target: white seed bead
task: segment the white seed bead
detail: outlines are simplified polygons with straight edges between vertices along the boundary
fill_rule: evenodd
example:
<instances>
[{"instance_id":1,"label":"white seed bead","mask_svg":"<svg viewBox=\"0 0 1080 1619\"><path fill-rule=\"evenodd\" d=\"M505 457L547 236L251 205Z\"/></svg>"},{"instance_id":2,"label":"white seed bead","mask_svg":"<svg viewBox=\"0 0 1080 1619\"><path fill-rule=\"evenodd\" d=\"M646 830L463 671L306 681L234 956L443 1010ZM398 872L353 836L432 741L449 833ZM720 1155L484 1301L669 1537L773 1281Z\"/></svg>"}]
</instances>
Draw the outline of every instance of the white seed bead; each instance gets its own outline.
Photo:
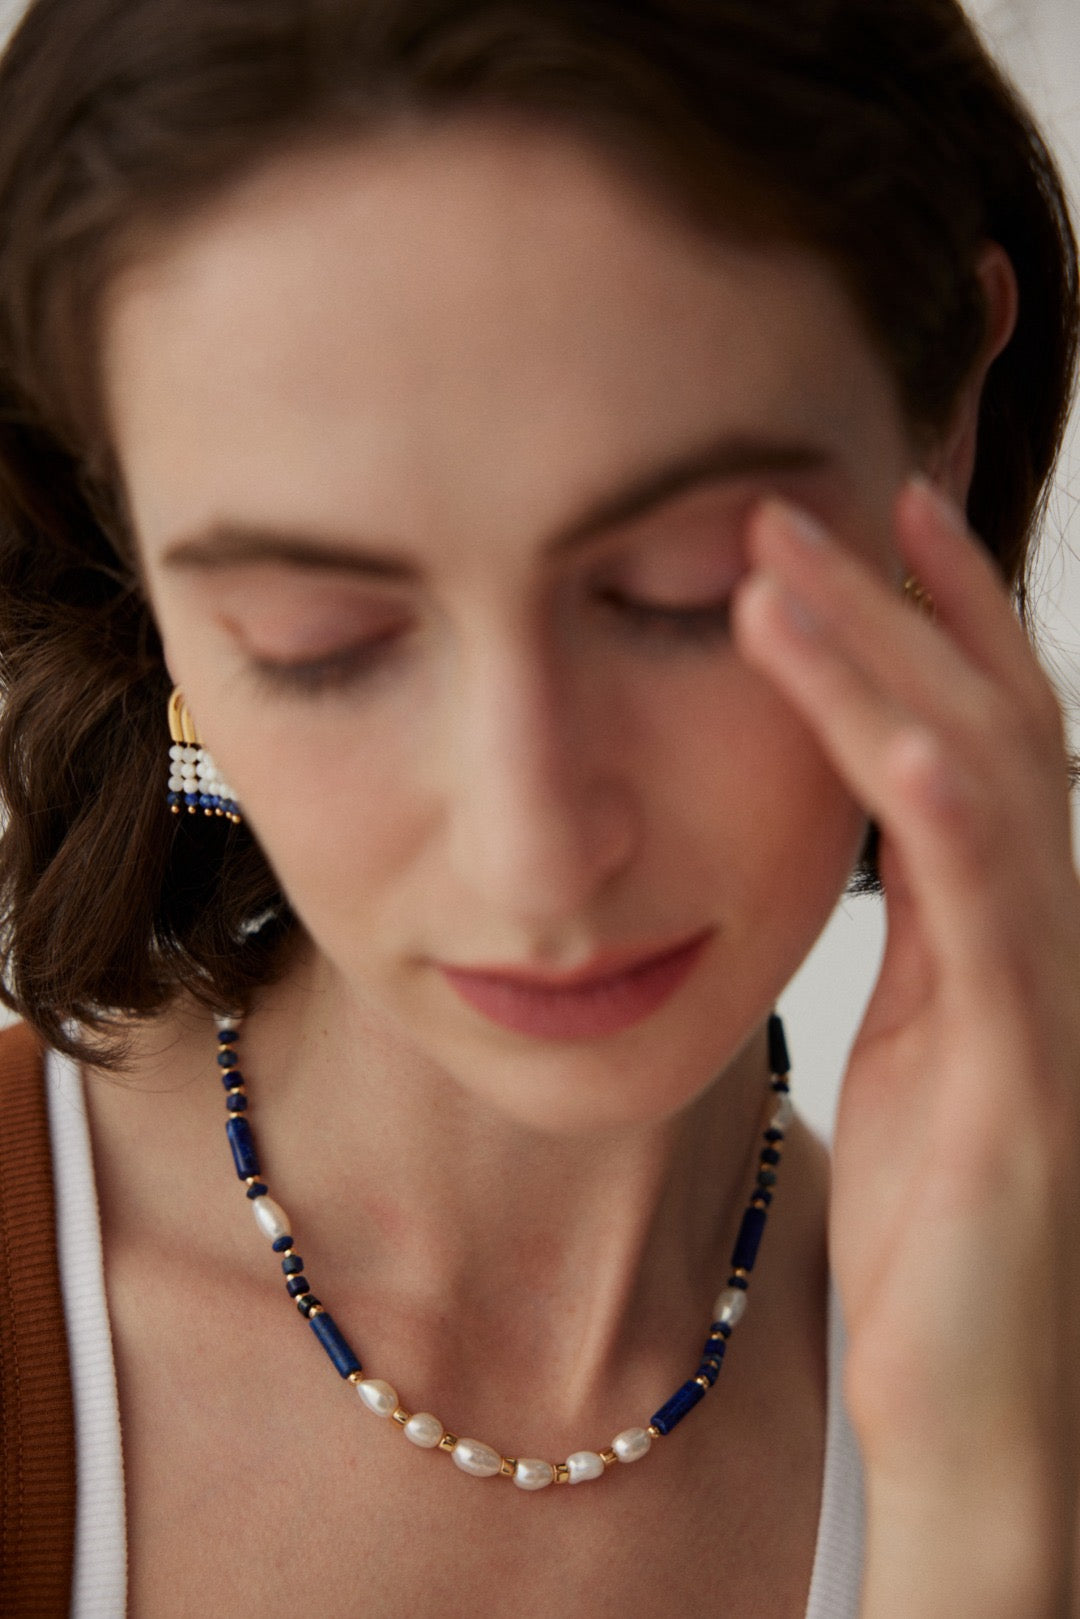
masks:
<instances>
[{"instance_id":1,"label":"white seed bead","mask_svg":"<svg viewBox=\"0 0 1080 1619\"><path fill-rule=\"evenodd\" d=\"M554 1468L550 1463L539 1459L526 1458L517 1460L513 1477L513 1483L522 1490L535 1491L546 1487L554 1482Z\"/></svg>"},{"instance_id":2,"label":"white seed bead","mask_svg":"<svg viewBox=\"0 0 1080 1619\"><path fill-rule=\"evenodd\" d=\"M579 1451L568 1457L566 1464L569 1475L569 1483L574 1484L601 1477L605 1471L603 1459L598 1453L590 1451Z\"/></svg>"},{"instance_id":3,"label":"white seed bead","mask_svg":"<svg viewBox=\"0 0 1080 1619\"><path fill-rule=\"evenodd\" d=\"M747 1292L741 1289L730 1287L723 1290L714 1304L713 1321L735 1326L742 1319L747 1307Z\"/></svg>"},{"instance_id":4,"label":"white seed bead","mask_svg":"<svg viewBox=\"0 0 1080 1619\"><path fill-rule=\"evenodd\" d=\"M440 1421L431 1413L421 1412L412 1415L404 1425L404 1433L409 1440L420 1448L436 1448L443 1436L444 1430Z\"/></svg>"},{"instance_id":5,"label":"white seed bead","mask_svg":"<svg viewBox=\"0 0 1080 1619\"><path fill-rule=\"evenodd\" d=\"M625 1430L614 1438L611 1447L615 1452L620 1462L631 1463L643 1457L651 1447L651 1435L643 1428L638 1427Z\"/></svg>"},{"instance_id":6,"label":"white seed bead","mask_svg":"<svg viewBox=\"0 0 1080 1619\"><path fill-rule=\"evenodd\" d=\"M787 1131L794 1120L794 1106L790 1095L778 1092L775 1106L769 1122L769 1128Z\"/></svg>"},{"instance_id":7,"label":"white seed bead","mask_svg":"<svg viewBox=\"0 0 1080 1619\"><path fill-rule=\"evenodd\" d=\"M290 1222L284 1210L275 1200L264 1194L252 1200L252 1210L258 1226L265 1236L272 1242L291 1233Z\"/></svg>"},{"instance_id":8,"label":"white seed bead","mask_svg":"<svg viewBox=\"0 0 1080 1619\"><path fill-rule=\"evenodd\" d=\"M180 792L185 790L186 784L185 778L177 776L170 776L168 783L169 790L173 792Z\"/></svg>"},{"instance_id":9,"label":"white seed bead","mask_svg":"<svg viewBox=\"0 0 1080 1619\"><path fill-rule=\"evenodd\" d=\"M377 1415L388 1418L399 1405L397 1392L387 1382L377 1379L365 1379L356 1384L357 1391L361 1399L368 1408Z\"/></svg>"},{"instance_id":10,"label":"white seed bead","mask_svg":"<svg viewBox=\"0 0 1080 1619\"><path fill-rule=\"evenodd\" d=\"M493 1448L479 1441L471 1439L458 1439L451 1454L456 1465L466 1473L479 1477L491 1477L501 1472L502 1458Z\"/></svg>"}]
</instances>

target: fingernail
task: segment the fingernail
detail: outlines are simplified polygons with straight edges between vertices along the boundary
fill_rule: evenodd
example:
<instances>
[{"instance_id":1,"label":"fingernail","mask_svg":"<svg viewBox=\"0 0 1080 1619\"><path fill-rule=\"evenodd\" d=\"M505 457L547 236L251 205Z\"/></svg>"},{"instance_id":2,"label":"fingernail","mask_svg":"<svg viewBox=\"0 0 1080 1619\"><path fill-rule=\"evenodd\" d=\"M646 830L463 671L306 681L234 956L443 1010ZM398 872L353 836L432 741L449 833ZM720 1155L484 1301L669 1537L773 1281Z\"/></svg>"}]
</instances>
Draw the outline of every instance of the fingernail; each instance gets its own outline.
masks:
<instances>
[{"instance_id":1,"label":"fingernail","mask_svg":"<svg viewBox=\"0 0 1080 1619\"><path fill-rule=\"evenodd\" d=\"M818 548L828 539L826 528L817 519L804 509L784 501L777 500L771 503L773 511L792 538L811 548Z\"/></svg>"},{"instance_id":2,"label":"fingernail","mask_svg":"<svg viewBox=\"0 0 1080 1619\"><path fill-rule=\"evenodd\" d=\"M820 623L804 602L776 579L766 576L766 582L774 597L775 604L797 633L808 638L816 637L820 629Z\"/></svg>"}]
</instances>

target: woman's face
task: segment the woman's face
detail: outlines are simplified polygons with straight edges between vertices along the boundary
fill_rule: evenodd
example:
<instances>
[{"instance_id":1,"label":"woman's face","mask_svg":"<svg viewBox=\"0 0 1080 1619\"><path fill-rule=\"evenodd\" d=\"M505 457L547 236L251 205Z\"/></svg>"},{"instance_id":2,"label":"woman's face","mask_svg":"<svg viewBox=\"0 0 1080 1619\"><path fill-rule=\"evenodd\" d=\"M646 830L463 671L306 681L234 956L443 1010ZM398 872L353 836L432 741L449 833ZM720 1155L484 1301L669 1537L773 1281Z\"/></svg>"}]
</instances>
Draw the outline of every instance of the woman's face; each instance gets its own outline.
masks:
<instances>
[{"instance_id":1,"label":"woman's face","mask_svg":"<svg viewBox=\"0 0 1080 1619\"><path fill-rule=\"evenodd\" d=\"M282 161L165 238L115 285L105 316L106 387L112 425L167 664L325 966L385 1028L472 1093L531 1127L564 1130L665 1117L690 1102L745 1041L815 940L850 872L866 821L799 719L731 644L725 607L742 572L748 518L770 492L803 504L892 577L891 502L912 458L889 380L835 278L808 253L738 247L693 237L585 148L549 132L466 125ZM690 974L652 1010L608 997L526 1029L476 1009L441 971L449 965L564 974L605 954L651 956L707 934ZM512 1022L532 1004L509 997L502 1010Z\"/></svg>"}]
</instances>

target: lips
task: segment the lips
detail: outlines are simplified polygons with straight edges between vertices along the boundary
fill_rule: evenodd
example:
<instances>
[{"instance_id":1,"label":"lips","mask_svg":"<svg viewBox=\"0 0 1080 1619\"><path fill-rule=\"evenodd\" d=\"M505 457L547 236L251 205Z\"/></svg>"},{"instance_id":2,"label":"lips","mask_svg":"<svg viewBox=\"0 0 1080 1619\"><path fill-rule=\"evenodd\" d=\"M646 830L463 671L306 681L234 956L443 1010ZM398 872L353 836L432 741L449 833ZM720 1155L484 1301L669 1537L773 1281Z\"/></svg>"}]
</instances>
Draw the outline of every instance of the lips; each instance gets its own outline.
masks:
<instances>
[{"instance_id":1,"label":"lips","mask_svg":"<svg viewBox=\"0 0 1080 1619\"><path fill-rule=\"evenodd\" d=\"M670 999L693 970L711 934L711 929L663 951L635 959L611 953L570 974L509 973L485 969L459 969L440 965L441 974L464 1001L495 1023L520 1033L543 1039L588 1039L616 1033L641 1021Z\"/></svg>"}]
</instances>

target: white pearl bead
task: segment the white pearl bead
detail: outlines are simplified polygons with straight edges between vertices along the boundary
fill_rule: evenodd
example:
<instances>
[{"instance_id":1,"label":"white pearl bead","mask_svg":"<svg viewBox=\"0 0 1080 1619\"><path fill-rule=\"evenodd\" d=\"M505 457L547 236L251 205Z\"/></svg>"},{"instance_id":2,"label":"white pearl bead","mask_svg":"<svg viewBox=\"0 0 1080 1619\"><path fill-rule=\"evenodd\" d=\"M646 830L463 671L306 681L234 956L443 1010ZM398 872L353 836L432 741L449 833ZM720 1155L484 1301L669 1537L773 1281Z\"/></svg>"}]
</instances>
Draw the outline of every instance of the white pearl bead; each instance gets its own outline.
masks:
<instances>
[{"instance_id":1,"label":"white pearl bead","mask_svg":"<svg viewBox=\"0 0 1080 1619\"><path fill-rule=\"evenodd\" d=\"M174 743L169 750L169 757L173 760L177 760L181 758L183 753L182 747L178 744Z\"/></svg>"},{"instance_id":2,"label":"white pearl bead","mask_svg":"<svg viewBox=\"0 0 1080 1619\"><path fill-rule=\"evenodd\" d=\"M555 1475L553 1466L544 1460L528 1458L517 1460L512 1481L522 1490L535 1491L543 1488L553 1483Z\"/></svg>"},{"instance_id":3,"label":"white pearl bead","mask_svg":"<svg viewBox=\"0 0 1080 1619\"><path fill-rule=\"evenodd\" d=\"M775 1106L769 1122L769 1128L787 1131L794 1119L794 1107L790 1095L778 1092Z\"/></svg>"},{"instance_id":4,"label":"white pearl bead","mask_svg":"<svg viewBox=\"0 0 1080 1619\"><path fill-rule=\"evenodd\" d=\"M456 1465L468 1474L479 1477L489 1477L500 1473L502 1460L500 1455L491 1447L479 1441L471 1439L458 1439L451 1454Z\"/></svg>"},{"instance_id":5,"label":"white pearl bead","mask_svg":"<svg viewBox=\"0 0 1080 1619\"><path fill-rule=\"evenodd\" d=\"M730 1287L722 1291L714 1304L713 1321L735 1326L742 1318L746 1310L748 1300L746 1290Z\"/></svg>"},{"instance_id":6,"label":"white pearl bead","mask_svg":"<svg viewBox=\"0 0 1080 1619\"><path fill-rule=\"evenodd\" d=\"M260 1230L272 1242L281 1237L291 1234L289 1219L282 1207L269 1196L262 1195L252 1200L252 1210Z\"/></svg>"},{"instance_id":7,"label":"white pearl bead","mask_svg":"<svg viewBox=\"0 0 1080 1619\"><path fill-rule=\"evenodd\" d=\"M594 1479L602 1476L605 1470L603 1459L599 1454L591 1451L579 1451L568 1457L566 1464L569 1474L569 1482L573 1484Z\"/></svg>"},{"instance_id":8,"label":"white pearl bead","mask_svg":"<svg viewBox=\"0 0 1080 1619\"><path fill-rule=\"evenodd\" d=\"M185 779L178 776L170 776L168 784L170 792L182 792L185 788Z\"/></svg>"},{"instance_id":9,"label":"white pearl bead","mask_svg":"<svg viewBox=\"0 0 1080 1619\"><path fill-rule=\"evenodd\" d=\"M641 1458L650 1450L652 1440L646 1429L638 1427L625 1430L614 1438L611 1445L621 1463L631 1463Z\"/></svg>"},{"instance_id":10,"label":"white pearl bead","mask_svg":"<svg viewBox=\"0 0 1080 1619\"><path fill-rule=\"evenodd\" d=\"M431 1413L421 1412L412 1415L404 1425L404 1433L409 1440L420 1448L436 1448L443 1436L444 1430L440 1421Z\"/></svg>"},{"instance_id":11,"label":"white pearl bead","mask_svg":"<svg viewBox=\"0 0 1080 1619\"><path fill-rule=\"evenodd\" d=\"M380 1379L364 1379L356 1385L360 1398L371 1411L382 1417L389 1417L398 1406L398 1395L391 1385Z\"/></svg>"}]
</instances>

